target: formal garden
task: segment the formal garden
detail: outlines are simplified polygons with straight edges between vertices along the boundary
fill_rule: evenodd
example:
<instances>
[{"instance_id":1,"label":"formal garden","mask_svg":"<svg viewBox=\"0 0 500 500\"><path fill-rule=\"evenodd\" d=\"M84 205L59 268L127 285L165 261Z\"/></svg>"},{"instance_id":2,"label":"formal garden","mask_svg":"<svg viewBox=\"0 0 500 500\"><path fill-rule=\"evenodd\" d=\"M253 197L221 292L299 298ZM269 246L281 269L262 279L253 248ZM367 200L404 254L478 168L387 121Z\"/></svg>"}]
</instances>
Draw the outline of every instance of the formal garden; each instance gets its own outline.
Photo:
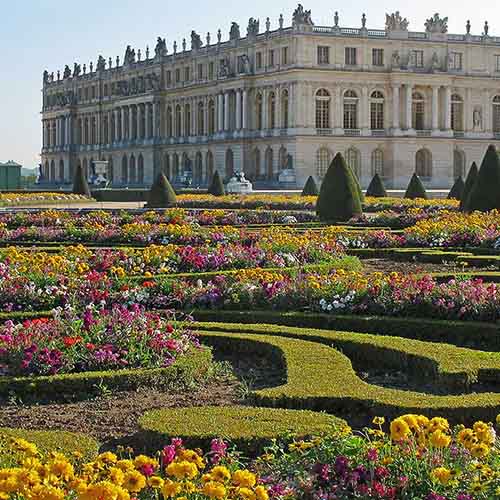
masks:
<instances>
[{"instance_id":1,"label":"formal garden","mask_svg":"<svg viewBox=\"0 0 500 500\"><path fill-rule=\"evenodd\" d=\"M479 168L473 164L466 179L458 178L447 199L429 199L418 176L411 177L404 198L388 198L382 179L375 175L365 195L341 154L335 157L320 187L310 177L301 195L227 195L217 173L207 193L176 194L163 173L154 181L146 208L133 210L53 209L3 210L0 218L0 500L142 500L175 499L310 500L365 499L467 500L500 498L500 247L500 158L491 146ZM78 202L88 200L91 193L80 169L76 171L74 194L59 195ZM18 198L1 193L6 205L16 205Z\"/></svg>"}]
</instances>

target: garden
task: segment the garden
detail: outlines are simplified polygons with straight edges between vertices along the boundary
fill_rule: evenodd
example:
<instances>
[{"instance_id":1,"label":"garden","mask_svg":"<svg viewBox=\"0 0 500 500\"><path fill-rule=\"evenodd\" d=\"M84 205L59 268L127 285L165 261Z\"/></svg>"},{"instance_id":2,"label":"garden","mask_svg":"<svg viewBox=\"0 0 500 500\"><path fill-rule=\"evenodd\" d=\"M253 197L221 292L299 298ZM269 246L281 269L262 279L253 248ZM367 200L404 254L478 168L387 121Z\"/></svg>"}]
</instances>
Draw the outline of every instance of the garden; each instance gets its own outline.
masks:
<instances>
[{"instance_id":1,"label":"garden","mask_svg":"<svg viewBox=\"0 0 500 500\"><path fill-rule=\"evenodd\" d=\"M388 198L382 179L376 174L365 195L341 154L335 157L319 189L311 177L300 195L227 195L217 173L207 194L176 194L162 173L153 184L147 208L131 210L57 209L3 210L0 220L0 500L207 500L331 500L344 499L487 500L500 498L500 244L500 157L490 146L479 169L474 163L465 180L458 178L447 199L429 199L418 176L411 178L404 198ZM88 186L77 170L74 199L88 199Z\"/></svg>"}]
</instances>

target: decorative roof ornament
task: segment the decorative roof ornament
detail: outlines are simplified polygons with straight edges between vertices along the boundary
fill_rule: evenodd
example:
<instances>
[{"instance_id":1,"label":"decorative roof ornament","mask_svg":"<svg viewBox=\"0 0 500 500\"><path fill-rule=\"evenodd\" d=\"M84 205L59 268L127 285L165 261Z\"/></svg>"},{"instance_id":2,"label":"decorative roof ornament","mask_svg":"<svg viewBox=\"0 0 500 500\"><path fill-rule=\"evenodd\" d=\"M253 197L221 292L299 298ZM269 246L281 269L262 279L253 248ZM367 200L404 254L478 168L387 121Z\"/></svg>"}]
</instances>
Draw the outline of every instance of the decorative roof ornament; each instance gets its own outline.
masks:
<instances>
[{"instance_id":1,"label":"decorative roof ornament","mask_svg":"<svg viewBox=\"0 0 500 500\"><path fill-rule=\"evenodd\" d=\"M399 11L395 11L397 12L390 14L386 14L386 32L401 31L408 31L409 21L401 16Z\"/></svg>"},{"instance_id":2,"label":"decorative roof ornament","mask_svg":"<svg viewBox=\"0 0 500 500\"><path fill-rule=\"evenodd\" d=\"M211 38L210 32L207 32L206 39L206 45L209 46L210 46Z\"/></svg>"},{"instance_id":3,"label":"decorative roof ornament","mask_svg":"<svg viewBox=\"0 0 500 500\"><path fill-rule=\"evenodd\" d=\"M471 29L471 24L470 20L467 20L466 27L466 34L469 35L470 35Z\"/></svg>"},{"instance_id":4,"label":"decorative roof ornament","mask_svg":"<svg viewBox=\"0 0 500 500\"><path fill-rule=\"evenodd\" d=\"M112 67L112 59L113 58L109 57L108 62L108 68L111 69Z\"/></svg>"},{"instance_id":5,"label":"decorative roof ornament","mask_svg":"<svg viewBox=\"0 0 500 500\"><path fill-rule=\"evenodd\" d=\"M138 49L137 54L137 58L138 62L141 62L142 56L141 49Z\"/></svg>"},{"instance_id":6,"label":"decorative roof ornament","mask_svg":"<svg viewBox=\"0 0 500 500\"><path fill-rule=\"evenodd\" d=\"M186 52L187 44L186 40L187 39L183 38L182 45L183 52Z\"/></svg>"},{"instance_id":7,"label":"decorative roof ornament","mask_svg":"<svg viewBox=\"0 0 500 500\"><path fill-rule=\"evenodd\" d=\"M73 77L77 77L80 76L81 72L81 66L75 62L74 64L73 73Z\"/></svg>"},{"instance_id":8,"label":"decorative roof ornament","mask_svg":"<svg viewBox=\"0 0 500 500\"><path fill-rule=\"evenodd\" d=\"M488 37L489 35L489 26L488 21L485 21L484 27L484 31L483 35L484 37Z\"/></svg>"},{"instance_id":9,"label":"decorative roof ornament","mask_svg":"<svg viewBox=\"0 0 500 500\"><path fill-rule=\"evenodd\" d=\"M425 24L426 32L429 33L435 33L444 34L448 32L448 17L440 18L439 14L435 13L433 17L428 19Z\"/></svg>"},{"instance_id":10,"label":"decorative roof ornament","mask_svg":"<svg viewBox=\"0 0 500 500\"><path fill-rule=\"evenodd\" d=\"M125 65L129 65L135 63L136 56L134 48L133 50L130 45L128 45L124 56L123 64Z\"/></svg>"},{"instance_id":11,"label":"decorative roof ornament","mask_svg":"<svg viewBox=\"0 0 500 500\"><path fill-rule=\"evenodd\" d=\"M116 58L116 67L118 68L120 65L120 59L118 55Z\"/></svg>"},{"instance_id":12,"label":"decorative roof ornament","mask_svg":"<svg viewBox=\"0 0 500 500\"><path fill-rule=\"evenodd\" d=\"M66 64L63 75L63 79L67 79L71 77L71 70L69 66L67 65Z\"/></svg>"},{"instance_id":13,"label":"decorative roof ornament","mask_svg":"<svg viewBox=\"0 0 500 500\"><path fill-rule=\"evenodd\" d=\"M366 29L366 24L367 20L365 12L364 14L363 12L361 20L362 22L362 29Z\"/></svg>"},{"instance_id":14,"label":"decorative roof ornament","mask_svg":"<svg viewBox=\"0 0 500 500\"><path fill-rule=\"evenodd\" d=\"M174 41L173 47L174 55L177 54L177 47L178 49L177 41Z\"/></svg>"},{"instance_id":15,"label":"decorative roof ornament","mask_svg":"<svg viewBox=\"0 0 500 500\"><path fill-rule=\"evenodd\" d=\"M284 26L284 19L283 14L280 14L279 19L279 29L282 30Z\"/></svg>"},{"instance_id":16,"label":"decorative roof ornament","mask_svg":"<svg viewBox=\"0 0 500 500\"><path fill-rule=\"evenodd\" d=\"M270 19L268 16L266 19L266 33L269 33L270 31L271 24Z\"/></svg>"},{"instance_id":17,"label":"decorative roof ornament","mask_svg":"<svg viewBox=\"0 0 500 500\"><path fill-rule=\"evenodd\" d=\"M164 38L159 37L158 36L157 41L155 48L155 58L160 58L166 55L167 54L167 50L166 39Z\"/></svg>"},{"instance_id":18,"label":"decorative roof ornament","mask_svg":"<svg viewBox=\"0 0 500 500\"><path fill-rule=\"evenodd\" d=\"M43 73L43 83L45 84L49 83L49 73L46 69Z\"/></svg>"},{"instance_id":19,"label":"decorative roof ornament","mask_svg":"<svg viewBox=\"0 0 500 500\"><path fill-rule=\"evenodd\" d=\"M260 28L260 21L251 17L249 20L247 30L247 37L255 37L259 34Z\"/></svg>"},{"instance_id":20,"label":"decorative roof ornament","mask_svg":"<svg viewBox=\"0 0 500 500\"><path fill-rule=\"evenodd\" d=\"M93 64L92 60L89 64L90 71L91 75L93 72Z\"/></svg>"},{"instance_id":21,"label":"decorative roof ornament","mask_svg":"<svg viewBox=\"0 0 500 500\"><path fill-rule=\"evenodd\" d=\"M198 34L193 30L191 33L191 49L195 51L202 49L203 43L199 34Z\"/></svg>"},{"instance_id":22,"label":"decorative roof ornament","mask_svg":"<svg viewBox=\"0 0 500 500\"><path fill-rule=\"evenodd\" d=\"M150 56L150 49L148 44L146 47L146 60L149 60Z\"/></svg>"},{"instance_id":23,"label":"decorative roof ornament","mask_svg":"<svg viewBox=\"0 0 500 500\"><path fill-rule=\"evenodd\" d=\"M334 28L338 28L339 26L339 16L338 11L335 11L334 18Z\"/></svg>"},{"instance_id":24,"label":"decorative roof ornament","mask_svg":"<svg viewBox=\"0 0 500 500\"><path fill-rule=\"evenodd\" d=\"M218 29L217 36L217 40L219 45L221 43L222 35L221 29Z\"/></svg>"},{"instance_id":25,"label":"decorative roof ornament","mask_svg":"<svg viewBox=\"0 0 500 500\"><path fill-rule=\"evenodd\" d=\"M101 55L99 55L96 69L97 69L98 72L103 71L104 71L106 66L106 62L103 56Z\"/></svg>"},{"instance_id":26,"label":"decorative roof ornament","mask_svg":"<svg viewBox=\"0 0 500 500\"><path fill-rule=\"evenodd\" d=\"M229 37L231 41L236 41L240 39L241 38L240 33L240 29L239 24L233 21L231 25Z\"/></svg>"},{"instance_id":27,"label":"decorative roof ornament","mask_svg":"<svg viewBox=\"0 0 500 500\"><path fill-rule=\"evenodd\" d=\"M305 10L302 4L298 4L298 6L295 10L293 14L293 22L294 26L304 25L309 26L313 26L314 24L311 17L311 10Z\"/></svg>"},{"instance_id":28,"label":"decorative roof ornament","mask_svg":"<svg viewBox=\"0 0 500 500\"><path fill-rule=\"evenodd\" d=\"M60 81L60 77L61 75L60 74L60 70L58 70L57 73L57 81Z\"/></svg>"}]
</instances>

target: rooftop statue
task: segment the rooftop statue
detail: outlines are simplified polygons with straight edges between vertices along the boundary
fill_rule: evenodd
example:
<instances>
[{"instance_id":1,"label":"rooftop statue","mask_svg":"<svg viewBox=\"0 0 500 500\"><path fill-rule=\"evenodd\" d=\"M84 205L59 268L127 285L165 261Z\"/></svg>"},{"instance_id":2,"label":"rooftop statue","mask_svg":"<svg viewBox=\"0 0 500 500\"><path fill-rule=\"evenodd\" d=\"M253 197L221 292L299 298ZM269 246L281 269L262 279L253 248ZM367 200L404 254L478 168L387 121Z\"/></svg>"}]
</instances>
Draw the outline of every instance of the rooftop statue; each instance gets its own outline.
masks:
<instances>
[{"instance_id":1,"label":"rooftop statue","mask_svg":"<svg viewBox=\"0 0 500 500\"><path fill-rule=\"evenodd\" d=\"M63 79L67 79L71 77L71 70L69 66L67 65L66 64L63 75Z\"/></svg>"},{"instance_id":2,"label":"rooftop statue","mask_svg":"<svg viewBox=\"0 0 500 500\"><path fill-rule=\"evenodd\" d=\"M247 30L247 37L256 36L259 34L260 24L260 20L252 18L249 19Z\"/></svg>"},{"instance_id":3,"label":"rooftop statue","mask_svg":"<svg viewBox=\"0 0 500 500\"><path fill-rule=\"evenodd\" d=\"M297 25L304 25L313 26L314 24L311 17L311 10L304 10L303 4L298 4L298 6L295 10L293 14L293 23Z\"/></svg>"},{"instance_id":4,"label":"rooftop statue","mask_svg":"<svg viewBox=\"0 0 500 500\"><path fill-rule=\"evenodd\" d=\"M101 55L99 55L96 68L97 71L104 71L106 66L106 62L103 56Z\"/></svg>"},{"instance_id":5,"label":"rooftop statue","mask_svg":"<svg viewBox=\"0 0 500 500\"><path fill-rule=\"evenodd\" d=\"M126 50L123 62L124 65L129 65L135 63L136 56L134 48L133 50L129 44L126 49Z\"/></svg>"},{"instance_id":6,"label":"rooftop statue","mask_svg":"<svg viewBox=\"0 0 500 500\"><path fill-rule=\"evenodd\" d=\"M73 73L73 77L78 77L81 73L81 65L76 63L74 63Z\"/></svg>"},{"instance_id":7,"label":"rooftop statue","mask_svg":"<svg viewBox=\"0 0 500 500\"><path fill-rule=\"evenodd\" d=\"M43 73L43 82L44 84L49 83L49 73L46 69Z\"/></svg>"},{"instance_id":8,"label":"rooftop statue","mask_svg":"<svg viewBox=\"0 0 500 500\"><path fill-rule=\"evenodd\" d=\"M390 32L391 31L407 31L408 29L409 23L407 19L402 17L399 11L397 11L390 15L386 14L386 31Z\"/></svg>"},{"instance_id":9,"label":"rooftop statue","mask_svg":"<svg viewBox=\"0 0 500 500\"><path fill-rule=\"evenodd\" d=\"M191 33L191 49L194 50L198 50L202 48L203 43L202 43L200 35L198 34L193 30Z\"/></svg>"},{"instance_id":10,"label":"rooftop statue","mask_svg":"<svg viewBox=\"0 0 500 500\"><path fill-rule=\"evenodd\" d=\"M155 57L161 57L165 55L166 55L167 51L166 40L165 38L158 37L157 39L157 43L155 49Z\"/></svg>"},{"instance_id":11,"label":"rooftop statue","mask_svg":"<svg viewBox=\"0 0 500 500\"><path fill-rule=\"evenodd\" d=\"M239 26L236 22L232 22L231 28L230 31L230 40L238 40L241 38L240 33L240 28Z\"/></svg>"},{"instance_id":12,"label":"rooftop statue","mask_svg":"<svg viewBox=\"0 0 500 500\"><path fill-rule=\"evenodd\" d=\"M437 12L433 17L427 20L425 24L426 32L429 33L448 33L448 17L441 18Z\"/></svg>"}]
</instances>

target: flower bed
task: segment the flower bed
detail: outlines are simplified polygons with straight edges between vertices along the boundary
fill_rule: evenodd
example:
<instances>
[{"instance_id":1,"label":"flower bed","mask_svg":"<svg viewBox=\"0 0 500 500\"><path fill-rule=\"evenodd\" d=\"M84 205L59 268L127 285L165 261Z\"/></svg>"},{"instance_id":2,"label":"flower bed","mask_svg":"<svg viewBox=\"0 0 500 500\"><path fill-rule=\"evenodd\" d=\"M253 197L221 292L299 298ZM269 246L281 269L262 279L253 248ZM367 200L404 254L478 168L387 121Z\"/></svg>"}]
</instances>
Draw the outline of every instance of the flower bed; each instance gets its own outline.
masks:
<instances>
[{"instance_id":1,"label":"flower bed","mask_svg":"<svg viewBox=\"0 0 500 500\"><path fill-rule=\"evenodd\" d=\"M89 200L86 196L69 193L57 192L34 192L30 193L14 192L10 193L4 192L0 194L0 206L8 206L27 205L40 202L47 203L72 203L85 202Z\"/></svg>"}]
</instances>

